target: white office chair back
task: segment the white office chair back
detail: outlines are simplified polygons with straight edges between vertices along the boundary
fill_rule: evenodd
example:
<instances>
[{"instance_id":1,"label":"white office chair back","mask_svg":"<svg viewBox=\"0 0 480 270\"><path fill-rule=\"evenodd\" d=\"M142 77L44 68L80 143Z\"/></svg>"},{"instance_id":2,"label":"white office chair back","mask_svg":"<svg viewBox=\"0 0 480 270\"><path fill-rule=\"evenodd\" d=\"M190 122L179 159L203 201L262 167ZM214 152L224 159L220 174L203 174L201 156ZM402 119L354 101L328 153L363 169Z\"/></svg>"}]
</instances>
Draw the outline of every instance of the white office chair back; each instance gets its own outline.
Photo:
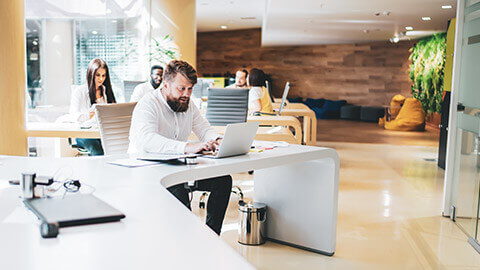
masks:
<instances>
[{"instance_id":1,"label":"white office chair back","mask_svg":"<svg viewBox=\"0 0 480 270\"><path fill-rule=\"evenodd\" d=\"M96 105L95 112L96 110L96 117L100 132L102 145L105 155L123 154L127 153L129 142L129 133L131 122L132 113L135 106L136 102L131 103L109 104Z\"/></svg>"}]
</instances>

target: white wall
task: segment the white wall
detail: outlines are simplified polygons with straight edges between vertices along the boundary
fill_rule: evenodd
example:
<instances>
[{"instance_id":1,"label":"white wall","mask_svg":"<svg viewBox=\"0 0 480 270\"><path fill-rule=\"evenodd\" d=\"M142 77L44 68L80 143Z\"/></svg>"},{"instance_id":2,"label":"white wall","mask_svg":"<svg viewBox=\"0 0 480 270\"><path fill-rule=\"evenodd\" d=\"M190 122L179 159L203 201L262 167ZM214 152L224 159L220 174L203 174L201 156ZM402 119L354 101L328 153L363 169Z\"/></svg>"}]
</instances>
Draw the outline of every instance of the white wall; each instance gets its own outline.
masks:
<instances>
[{"instance_id":1,"label":"white wall","mask_svg":"<svg viewBox=\"0 0 480 270\"><path fill-rule=\"evenodd\" d=\"M43 82L46 95L44 100L44 104L58 106L70 104L71 86L73 83L73 29L71 20L53 20L49 19L45 21L42 45L43 45L43 59L44 63L42 71L42 79L47 80Z\"/></svg>"}]
</instances>

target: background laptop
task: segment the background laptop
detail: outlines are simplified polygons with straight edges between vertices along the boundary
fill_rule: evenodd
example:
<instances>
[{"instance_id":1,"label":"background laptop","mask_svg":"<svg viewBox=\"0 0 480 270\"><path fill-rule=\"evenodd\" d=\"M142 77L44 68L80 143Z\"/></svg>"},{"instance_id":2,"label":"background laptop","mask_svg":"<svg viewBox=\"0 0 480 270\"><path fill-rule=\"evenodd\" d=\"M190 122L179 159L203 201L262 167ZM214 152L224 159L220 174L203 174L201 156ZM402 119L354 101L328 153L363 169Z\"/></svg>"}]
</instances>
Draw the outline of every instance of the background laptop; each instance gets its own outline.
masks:
<instances>
[{"instance_id":1,"label":"background laptop","mask_svg":"<svg viewBox=\"0 0 480 270\"><path fill-rule=\"evenodd\" d=\"M290 84L288 81L285 86L284 92L283 92L281 104L279 109L277 113L273 113L257 112L253 114L255 115L281 115L281 113L283 109L286 104L286 102L290 86ZM271 99L273 104L273 98L270 94Z\"/></svg>"},{"instance_id":2,"label":"background laptop","mask_svg":"<svg viewBox=\"0 0 480 270\"><path fill-rule=\"evenodd\" d=\"M217 152L203 155L203 157L216 158L220 158L241 155L248 153L252 144L258 128L260 124L257 122L248 122L244 123L240 123L232 124L227 125L225 133L221 144Z\"/></svg>"},{"instance_id":3,"label":"background laptop","mask_svg":"<svg viewBox=\"0 0 480 270\"><path fill-rule=\"evenodd\" d=\"M290 86L290 84L288 81L285 86L284 93L283 91L282 99L280 107L278 111L278 115L281 115L281 113L283 109L286 104L286 102Z\"/></svg>"}]
</instances>

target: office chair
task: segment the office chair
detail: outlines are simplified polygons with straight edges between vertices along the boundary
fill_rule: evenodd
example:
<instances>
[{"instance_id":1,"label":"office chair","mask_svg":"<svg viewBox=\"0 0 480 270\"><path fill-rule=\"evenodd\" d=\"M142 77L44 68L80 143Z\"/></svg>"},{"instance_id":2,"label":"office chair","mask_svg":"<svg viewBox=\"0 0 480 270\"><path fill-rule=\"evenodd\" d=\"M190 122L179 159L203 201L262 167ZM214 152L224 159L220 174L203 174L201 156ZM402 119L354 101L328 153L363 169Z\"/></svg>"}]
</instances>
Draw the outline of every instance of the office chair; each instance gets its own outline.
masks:
<instances>
[{"instance_id":1,"label":"office chair","mask_svg":"<svg viewBox=\"0 0 480 270\"><path fill-rule=\"evenodd\" d=\"M246 122L248 111L248 93L249 89L239 89L217 88L208 88L208 96L206 118L212 126L225 126L232 123Z\"/></svg>"},{"instance_id":2,"label":"office chair","mask_svg":"<svg viewBox=\"0 0 480 270\"><path fill-rule=\"evenodd\" d=\"M131 96L136 86L140 84L146 82L144 81L133 81L125 80L123 81L124 89L124 93L125 101L130 101Z\"/></svg>"},{"instance_id":3,"label":"office chair","mask_svg":"<svg viewBox=\"0 0 480 270\"><path fill-rule=\"evenodd\" d=\"M68 138L68 143L70 147L78 151L77 152L75 155L75 157L84 156L89 156L90 154L90 152L86 149L80 146L73 142L72 138Z\"/></svg>"},{"instance_id":4,"label":"office chair","mask_svg":"<svg viewBox=\"0 0 480 270\"><path fill-rule=\"evenodd\" d=\"M248 113L248 97L249 89L240 89L218 88L209 88L208 93L207 110L206 117L212 126L225 126L232 123L246 122ZM205 200L209 193L205 192L200 196L199 208L205 208ZM237 194L243 194L241 188L237 186L232 186L232 193Z\"/></svg>"},{"instance_id":5,"label":"office chair","mask_svg":"<svg viewBox=\"0 0 480 270\"><path fill-rule=\"evenodd\" d=\"M102 145L105 155L122 154L127 152L129 143L129 133L132 115L136 102L130 102L132 103L109 104L103 104L95 106L95 113L100 132Z\"/></svg>"}]
</instances>

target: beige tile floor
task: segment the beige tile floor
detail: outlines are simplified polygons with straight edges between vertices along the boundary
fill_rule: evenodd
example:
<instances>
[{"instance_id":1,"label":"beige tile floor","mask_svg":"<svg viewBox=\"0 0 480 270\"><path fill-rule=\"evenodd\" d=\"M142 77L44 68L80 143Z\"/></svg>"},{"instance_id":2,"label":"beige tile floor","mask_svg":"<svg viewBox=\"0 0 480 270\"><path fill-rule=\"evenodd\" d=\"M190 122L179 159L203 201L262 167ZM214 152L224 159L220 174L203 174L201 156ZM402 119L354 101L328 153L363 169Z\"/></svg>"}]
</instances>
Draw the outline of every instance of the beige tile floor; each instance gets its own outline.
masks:
<instances>
[{"instance_id":1,"label":"beige tile floor","mask_svg":"<svg viewBox=\"0 0 480 270\"><path fill-rule=\"evenodd\" d=\"M261 246L254 247L237 244L237 219L236 198L232 196L221 238L259 269L480 269L480 255L468 244L466 235L449 219L441 216L444 171L436 166L435 162L424 161L424 158L436 158L437 151L436 147L368 144L330 142L321 145L336 149L341 159L340 174L337 238L337 250L333 258L269 242ZM238 174L233 176L236 184L242 187L248 199L253 198L253 178L247 174ZM198 210L198 193L194 200L194 212L203 218L204 210Z\"/></svg>"}]
</instances>

